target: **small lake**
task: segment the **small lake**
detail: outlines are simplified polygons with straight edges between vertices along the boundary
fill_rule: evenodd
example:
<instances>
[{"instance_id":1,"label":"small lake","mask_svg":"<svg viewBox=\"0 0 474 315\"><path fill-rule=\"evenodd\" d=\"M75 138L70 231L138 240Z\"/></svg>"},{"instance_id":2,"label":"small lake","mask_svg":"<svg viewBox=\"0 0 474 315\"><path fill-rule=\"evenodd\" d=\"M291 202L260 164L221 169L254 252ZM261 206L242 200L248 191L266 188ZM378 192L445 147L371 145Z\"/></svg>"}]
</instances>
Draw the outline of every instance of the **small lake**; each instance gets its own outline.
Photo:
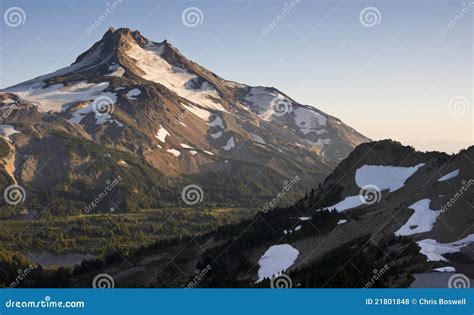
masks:
<instances>
[{"instance_id":1,"label":"small lake","mask_svg":"<svg viewBox=\"0 0 474 315\"><path fill-rule=\"evenodd\" d=\"M47 252L26 252L25 254L32 262L41 264L43 267L60 266L72 266L76 264L79 264L82 260L87 259L85 260L92 259L96 258L98 257L90 254L66 253L68 254L54 254Z\"/></svg>"}]
</instances>

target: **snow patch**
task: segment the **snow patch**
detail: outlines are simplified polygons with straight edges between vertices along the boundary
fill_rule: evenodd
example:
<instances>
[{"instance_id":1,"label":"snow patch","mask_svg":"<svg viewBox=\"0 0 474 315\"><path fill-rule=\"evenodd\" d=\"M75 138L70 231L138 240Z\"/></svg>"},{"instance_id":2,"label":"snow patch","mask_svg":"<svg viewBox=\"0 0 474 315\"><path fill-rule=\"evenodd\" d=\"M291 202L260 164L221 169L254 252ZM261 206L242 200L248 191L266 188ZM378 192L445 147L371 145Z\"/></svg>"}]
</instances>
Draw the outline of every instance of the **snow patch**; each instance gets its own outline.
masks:
<instances>
[{"instance_id":1,"label":"snow patch","mask_svg":"<svg viewBox=\"0 0 474 315\"><path fill-rule=\"evenodd\" d=\"M456 271L454 267L446 266L447 267L442 267L433 269L433 271L444 272L446 272L451 273Z\"/></svg>"},{"instance_id":2,"label":"snow patch","mask_svg":"<svg viewBox=\"0 0 474 315\"><path fill-rule=\"evenodd\" d=\"M251 133L250 133L254 140L258 143L262 144L266 144L266 143L263 138L258 135Z\"/></svg>"},{"instance_id":3,"label":"snow patch","mask_svg":"<svg viewBox=\"0 0 474 315\"><path fill-rule=\"evenodd\" d=\"M190 150L192 151L188 151L193 155L196 155L198 152L194 150Z\"/></svg>"},{"instance_id":4,"label":"snow patch","mask_svg":"<svg viewBox=\"0 0 474 315\"><path fill-rule=\"evenodd\" d=\"M322 151L323 150L325 145L329 145L331 141L330 139L321 139L323 138L319 139L316 142L306 139L305 140L308 144L319 147ZM324 155L324 152L323 153Z\"/></svg>"},{"instance_id":5,"label":"snow patch","mask_svg":"<svg viewBox=\"0 0 474 315\"><path fill-rule=\"evenodd\" d=\"M128 166L128 162L127 164L124 160L119 160L118 162L119 164L124 166Z\"/></svg>"},{"instance_id":6,"label":"snow patch","mask_svg":"<svg viewBox=\"0 0 474 315\"><path fill-rule=\"evenodd\" d=\"M135 96L137 96L141 94L141 90L137 88L135 88L127 92L126 97L129 99L136 100Z\"/></svg>"},{"instance_id":7,"label":"snow patch","mask_svg":"<svg viewBox=\"0 0 474 315\"><path fill-rule=\"evenodd\" d=\"M216 116L216 118L211 122L209 124L210 127L220 127L220 128L224 129L224 124L222 119L218 116Z\"/></svg>"},{"instance_id":8,"label":"snow patch","mask_svg":"<svg viewBox=\"0 0 474 315\"><path fill-rule=\"evenodd\" d=\"M412 167L383 166L371 165L365 165L357 169L355 177L356 184L360 189L368 185L376 185L381 191L388 189L392 192L395 191L404 186L406 180L416 172L420 168L426 164L422 163ZM355 196L348 196L343 200L333 206L327 207L325 209L330 209L334 208L339 212L358 207L364 204L363 196L357 195Z\"/></svg>"},{"instance_id":9,"label":"snow patch","mask_svg":"<svg viewBox=\"0 0 474 315\"><path fill-rule=\"evenodd\" d=\"M125 73L125 69L121 67L118 65L110 65L108 69L108 71L111 71L111 73L107 74L107 76L122 77Z\"/></svg>"},{"instance_id":10,"label":"snow patch","mask_svg":"<svg viewBox=\"0 0 474 315\"><path fill-rule=\"evenodd\" d=\"M16 101L10 98L6 99L5 99L0 102L5 105L10 105L14 103L16 103Z\"/></svg>"},{"instance_id":11,"label":"snow patch","mask_svg":"<svg viewBox=\"0 0 474 315\"><path fill-rule=\"evenodd\" d=\"M339 212L349 209L361 206L363 204L363 199L358 195L354 196L349 196L345 198L345 199L333 206L329 207L326 208L330 209L335 209Z\"/></svg>"},{"instance_id":12,"label":"snow patch","mask_svg":"<svg viewBox=\"0 0 474 315\"><path fill-rule=\"evenodd\" d=\"M470 234L470 235L463 239L450 243L439 243L433 239L427 239L417 242L420 248L420 253L426 256L428 261L446 261L448 260L441 255L458 252L464 247L467 246L474 241L474 234Z\"/></svg>"},{"instance_id":13,"label":"snow patch","mask_svg":"<svg viewBox=\"0 0 474 315\"><path fill-rule=\"evenodd\" d=\"M253 108L262 118L266 120L270 120L273 114L273 109L272 102L275 102L275 100L279 100L284 101L285 97L279 93L272 91L268 90L263 87L252 87L249 91L249 93L245 96L245 100L251 104Z\"/></svg>"},{"instance_id":14,"label":"snow patch","mask_svg":"<svg viewBox=\"0 0 474 315\"><path fill-rule=\"evenodd\" d=\"M186 105L182 103L181 104L184 108L185 106L185 109L192 113L201 119L207 122L208 121L211 114L210 112L204 109L202 109L192 105Z\"/></svg>"},{"instance_id":15,"label":"snow patch","mask_svg":"<svg viewBox=\"0 0 474 315\"><path fill-rule=\"evenodd\" d=\"M259 260L258 264L260 267L258 271L258 278L257 283L260 282L266 278L271 278L276 275L279 275L281 272L286 270L293 265L299 253L299 251L288 244L283 244L279 245L275 245L270 247Z\"/></svg>"},{"instance_id":16,"label":"snow patch","mask_svg":"<svg viewBox=\"0 0 474 315\"><path fill-rule=\"evenodd\" d=\"M180 143L181 147L188 149L192 149L194 148L186 144L182 143L181 144Z\"/></svg>"},{"instance_id":17,"label":"snow patch","mask_svg":"<svg viewBox=\"0 0 474 315\"><path fill-rule=\"evenodd\" d=\"M344 223L348 222L348 220L342 219L338 221L337 224L337 225L346 224Z\"/></svg>"},{"instance_id":18,"label":"snow patch","mask_svg":"<svg viewBox=\"0 0 474 315\"><path fill-rule=\"evenodd\" d=\"M0 136L6 139L7 141L12 142L12 141L10 138L11 135L18 133L20 133L20 131L15 130L13 126L12 125L2 124L0 126Z\"/></svg>"},{"instance_id":19,"label":"snow patch","mask_svg":"<svg viewBox=\"0 0 474 315\"><path fill-rule=\"evenodd\" d=\"M438 182L445 181L453 178L458 176L460 171L458 168L457 170L455 170L445 175L438 179Z\"/></svg>"},{"instance_id":20,"label":"snow patch","mask_svg":"<svg viewBox=\"0 0 474 315\"><path fill-rule=\"evenodd\" d=\"M145 74L141 75L144 79L152 81L163 85L180 96L204 107L221 111L225 111L224 107L217 101L220 100L219 94L212 85L207 82L202 84L200 89L195 89L189 88L190 82L198 78L197 76L188 72L187 70L170 64L161 56L164 51L164 45L151 44L144 49L137 44L133 43L127 52L129 56L136 60L136 66L142 70Z\"/></svg>"},{"instance_id":21,"label":"snow patch","mask_svg":"<svg viewBox=\"0 0 474 315\"><path fill-rule=\"evenodd\" d=\"M296 124L300 129L302 133L306 135L312 132L316 132L317 134L326 132L324 129L320 131L316 130L326 125L327 121L326 117L314 111L304 107L299 107L293 110L295 115L294 118Z\"/></svg>"},{"instance_id":22,"label":"snow patch","mask_svg":"<svg viewBox=\"0 0 474 315\"><path fill-rule=\"evenodd\" d=\"M176 157L180 156L181 152L175 149L167 149L166 151L172 154Z\"/></svg>"},{"instance_id":23,"label":"snow patch","mask_svg":"<svg viewBox=\"0 0 474 315\"><path fill-rule=\"evenodd\" d=\"M155 138L156 138L162 142L165 143L166 139L166 137L170 135L168 131L164 128L161 125L160 128L155 136Z\"/></svg>"},{"instance_id":24,"label":"snow patch","mask_svg":"<svg viewBox=\"0 0 474 315\"><path fill-rule=\"evenodd\" d=\"M371 165L365 165L357 169L355 179L357 185L361 188L368 185L375 185L381 190L389 189L391 193L397 190L404 186L406 180L414 174L417 170L426 164L422 163L412 167L387 166Z\"/></svg>"},{"instance_id":25,"label":"snow patch","mask_svg":"<svg viewBox=\"0 0 474 315\"><path fill-rule=\"evenodd\" d=\"M209 135L214 139L216 139L222 136L223 132L222 134L222 131L219 131L219 132L212 134Z\"/></svg>"},{"instance_id":26,"label":"snow patch","mask_svg":"<svg viewBox=\"0 0 474 315\"><path fill-rule=\"evenodd\" d=\"M104 92L104 90L108 88L110 82L92 83L87 83L86 81L82 81L69 86L64 86L62 83L56 84L46 87L44 82L38 82L31 85L16 86L5 91L15 93L23 93L25 100L37 106L39 112L47 112L51 111L56 112L61 112L70 104L86 101L91 101L100 96L108 97L116 103L116 94L111 92Z\"/></svg>"},{"instance_id":27,"label":"snow patch","mask_svg":"<svg viewBox=\"0 0 474 315\"><path fill-rule=\"evenodd\" d=\"M428 208L431 201L430 199L423 199L409 206L409 208L415 211L405 224L397 231L395 233L396 236L404 236L426 232L431 231L435 223L437 218L441 212L440 210L435 210Z\"/></svg>"},{"instance_id":28,"label":"snow patch","mask_svg":"<svg viewBox=\"0 0 474 315\"><path fill-rule=\"evenodd\" d=\"M235 147L234 138L232 135L228 140L225 146L221 147L226 151L230 150Z\"/></svg>"}]
</instances>

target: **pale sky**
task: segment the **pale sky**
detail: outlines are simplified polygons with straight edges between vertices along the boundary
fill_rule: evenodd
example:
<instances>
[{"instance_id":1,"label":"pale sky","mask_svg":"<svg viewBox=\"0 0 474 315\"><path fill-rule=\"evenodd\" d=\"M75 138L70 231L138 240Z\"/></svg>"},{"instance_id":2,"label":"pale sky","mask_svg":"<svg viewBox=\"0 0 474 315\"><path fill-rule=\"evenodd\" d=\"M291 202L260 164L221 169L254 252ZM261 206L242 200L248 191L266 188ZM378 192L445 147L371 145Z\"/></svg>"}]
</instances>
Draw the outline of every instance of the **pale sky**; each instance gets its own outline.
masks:
<instances>
[{"instance_id":1,"label":"pale sky","mask_svg":"<svg viewBox=\"0 0 474 315\"><path fill-rule=\"evenodd\" d=\"M96 21L112 1L19 1L1 0L2 17L9 7L20 7L25 13L24 24L17 27L6 27L3 22L0 32L1 89L68 65L82 52L98 40L109 27L127 27L140 30L144 36L155 41L167 39L186 56L226 79L253 85L274 86L301 103L311 105L342 120L373 140L389 138L412 145L421 150L435 150L454 152L473 143L473 52L473 2L457 0L387 0L381 1L297 0L278 1L240 0L224 1L138 1L124 0L87 36L84 30ZM191 6L199 8L202 13L201 24L188 28L181 20L182 11ZM367 7L375 8L375 21L361 19L361 13ZM270 24L276 25L271 29L264 31Z\"/></svg>"}]
</instances>

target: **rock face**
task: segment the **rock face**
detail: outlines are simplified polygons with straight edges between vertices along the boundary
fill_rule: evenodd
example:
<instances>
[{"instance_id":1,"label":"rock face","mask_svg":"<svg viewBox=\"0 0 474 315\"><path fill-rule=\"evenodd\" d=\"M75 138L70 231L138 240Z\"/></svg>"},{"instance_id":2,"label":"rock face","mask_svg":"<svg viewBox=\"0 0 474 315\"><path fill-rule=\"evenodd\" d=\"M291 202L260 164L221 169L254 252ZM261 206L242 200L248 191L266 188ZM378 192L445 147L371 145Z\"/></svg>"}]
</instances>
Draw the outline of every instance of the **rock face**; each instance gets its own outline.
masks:
<instances>
[{"instance_id":1,"label":"rock face","mask_svg":"<svg viewBox=\"0 0 474 315\"><path fill-rule=\"evenodd\" d=\"M277 243L286 243L299 252L298 258L286 271L296 283L310 287L329 286L409 286L415 274L430 272L434 269L446 272L460 272L472 279L474 275L472 267L474 242L474 231L472 225L474 214L472 210L474 182L474 145L454 155L435 152L422 153L393 141L385 140L360 145L329 175L320 187L288 209L264 215L262 222L253 224L248 233L237 242L236 246L246 246L238 255L245 257L247 266L255 266L269 245ZM256 268L250 267L239 273L242 264L225 269L222 274L232 274L244 286L257 278ZM234 254L229 248L219 259L220 264ZM211 286L226 284L217 276L209 281ZM262 225L270 225L275 232L262 233ZM377 280L372 279L372 269L377 275ZM259 233L259 241L253 235ZM203 254L204 263L208 263ZM442 285L448 287L448 281Z\"/></svg>"},{"instance_id":2,"label":"rock face","mask_svg":"<svg viewBox=\"0 0 474 315\"><path fill-rule=\"evenodd\" d=\"M204 281L200 286L269 286L271 276L267 275L267 282L261 282L262 262L266 260L267 251L277 244L288 247L298 253L289 266L276 270L273 277L285 272L284 281L303 287L407 287L424 273L438 272L461 273L466 280L474 278L473 262L474 236L473 226L474 214L472 210L474 182L474 145L454 155L435 152L423 153L389 140L361 144L333 171L319 187L290 207L259 214L252 220L216 233L210 239L222 241L201 256L197 267L213 263L217 270ZM446 276L433 285L440 287L452 287L452 277ZM276 265L289 259L287 254L277 260ZM414 286L431 286L426 282L417 281Z\"/></svg>"},{"instance_id":3,"label":"rock face","mask_svg":"<svg viewBox=\"0 0 474 315\"><path fill-rule=\"evenodd\" d=\"M306 189L320 182L358 145L369 140L339 120L312 107L300 104L275 88L249 86L225 80L183 56L178 50L166 41L158 43L144 38L139 32L126 29L110 30L70 66L5 89L0 91L0 105L9 115L3 120L19 132L10 135L16 154L14 176L16 181L26 187L30 196L43 200L56 196L80 208L89 193L93 194L107 181L123 174L124 181L118 193L122 208L128 210L139 207L179 202L182 186L188 183L199 184L205 193L204 201L216 204L247 204L270 198L284 186L284 182L298 176L302 179L288 197L301 195Z\"/></svg>"}]
</instances>

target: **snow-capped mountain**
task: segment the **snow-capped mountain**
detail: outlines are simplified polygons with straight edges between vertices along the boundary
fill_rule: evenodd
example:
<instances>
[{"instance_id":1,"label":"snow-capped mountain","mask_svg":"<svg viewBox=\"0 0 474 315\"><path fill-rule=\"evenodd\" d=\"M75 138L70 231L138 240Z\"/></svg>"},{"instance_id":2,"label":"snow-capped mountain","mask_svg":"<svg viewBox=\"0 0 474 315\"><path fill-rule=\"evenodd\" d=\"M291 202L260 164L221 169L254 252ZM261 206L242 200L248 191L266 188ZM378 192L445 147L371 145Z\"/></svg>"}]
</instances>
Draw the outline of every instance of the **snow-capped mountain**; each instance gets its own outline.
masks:
<instances>
[{"instance_id":1,"label":"snow-capped mountain","mask_svg":"<svg viewBox=\"0 0 474 315\"><path fill-rule=\"evenodd\" d=\"M300 104L275 88L248 86L223 79L185 57L167 41L153 42L143 37L139 32L126 29L110 30L70 66L5 89L0 90L0 105L4 115L2 131L16 149L15 169L10 173L14 179L28 188L35 195L45 191L61 191L63 198L76 200L80 191L93 191L97 181L113 177L127 169L137 187L130 187L117 198L124 202L132 197L135 191L145 194L151 187L158 187L156 196L148 196L149 200L176 201L180 198L175 189L182 183L190 182L201 185L210 201L244 200L248 197L267 198L280 190L283 182L297 175L303 179L293 193L297 194L319 182L359 144L369 140L339 120L310 106Z\"/></svg>"}]
</instances>

